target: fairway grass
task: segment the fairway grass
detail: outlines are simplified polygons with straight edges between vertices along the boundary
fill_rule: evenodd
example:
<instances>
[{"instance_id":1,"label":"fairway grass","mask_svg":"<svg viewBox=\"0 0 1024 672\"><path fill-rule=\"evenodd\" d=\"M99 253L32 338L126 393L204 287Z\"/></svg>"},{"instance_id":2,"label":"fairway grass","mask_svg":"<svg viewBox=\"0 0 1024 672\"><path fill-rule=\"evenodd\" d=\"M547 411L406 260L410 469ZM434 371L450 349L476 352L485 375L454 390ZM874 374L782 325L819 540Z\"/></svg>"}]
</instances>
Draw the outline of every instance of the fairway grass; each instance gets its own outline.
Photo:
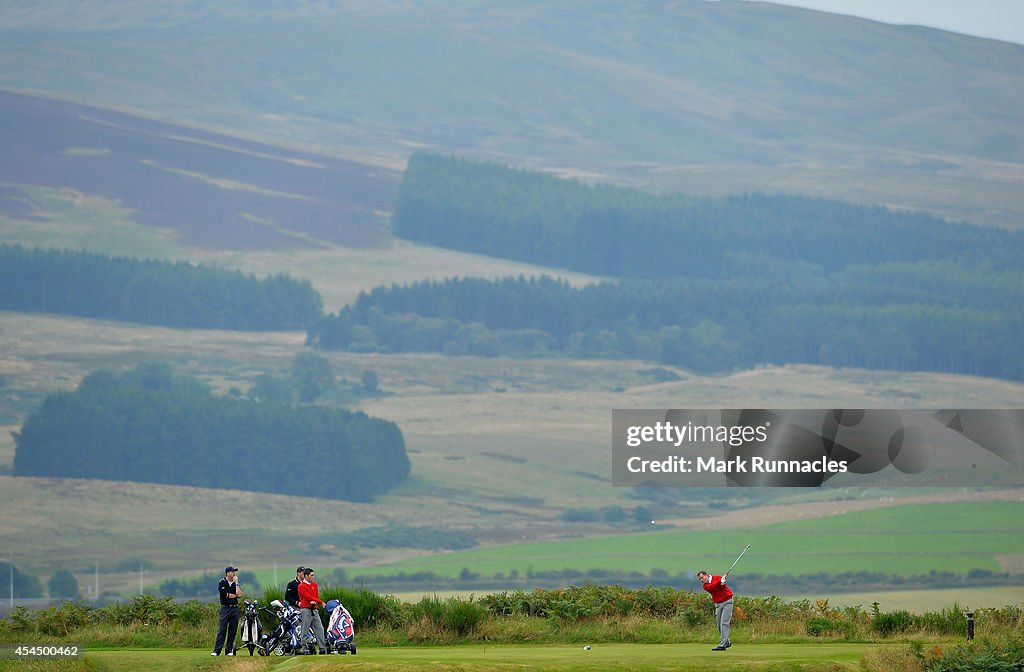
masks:
<instances>
[{"instance_id":1,"label":"fairway grass","mask_svg":"<svg viewBox=\"0 0 1024 672\"><path fill-rule=\"evenodd\" d=\"M596 644L587 652L581 643L576 646L486 646L359 648L359 656L251 659L246 654L233 661L226 659L213 660L207 651L182 650L130 651L99 650L87 652L87 659L94 669L104 671L151 670L155 672L202 669L259 670L300 670L307 672L326 670L464 670L468 671L601 670L677 671L722 670L855 669L864 653L879 646L873 643L739 644L724 652L711 652L712 643L659 645Z\"/></svg>"}]
</instances>

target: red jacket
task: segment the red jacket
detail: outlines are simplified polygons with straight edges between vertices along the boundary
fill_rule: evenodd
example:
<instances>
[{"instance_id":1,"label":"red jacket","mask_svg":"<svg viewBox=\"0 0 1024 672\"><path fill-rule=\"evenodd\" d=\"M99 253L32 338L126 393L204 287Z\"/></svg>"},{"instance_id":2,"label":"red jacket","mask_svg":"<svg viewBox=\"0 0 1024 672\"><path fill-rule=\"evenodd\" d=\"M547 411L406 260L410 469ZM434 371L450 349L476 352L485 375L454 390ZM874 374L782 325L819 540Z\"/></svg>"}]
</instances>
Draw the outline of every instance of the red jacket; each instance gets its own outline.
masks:
<instances>
[{"instance_id":1,"label":"red jacket","mask_svg":"<svg viewBox=\"0 0 1024 672\"><path fill-rule=\"evenodd\" d=\"M299 603L300 608L310 608L314 603L325 604L319 597L318 590L318 583L311 581L304 581L298 585Z\"/></svg>"},{"instance_id":2,"label":"red jacket","mask_svg":"<svg viewBox=\"0 0 1024 672\"><path fill-rule=\"evenodd\" d=\"M711 581L707 583L702 584L704 589L711 594L714 603L721 603L733 598L733 594L729 587L724 584L722 576L711 576Z\"/></svg>"}]
</instances>

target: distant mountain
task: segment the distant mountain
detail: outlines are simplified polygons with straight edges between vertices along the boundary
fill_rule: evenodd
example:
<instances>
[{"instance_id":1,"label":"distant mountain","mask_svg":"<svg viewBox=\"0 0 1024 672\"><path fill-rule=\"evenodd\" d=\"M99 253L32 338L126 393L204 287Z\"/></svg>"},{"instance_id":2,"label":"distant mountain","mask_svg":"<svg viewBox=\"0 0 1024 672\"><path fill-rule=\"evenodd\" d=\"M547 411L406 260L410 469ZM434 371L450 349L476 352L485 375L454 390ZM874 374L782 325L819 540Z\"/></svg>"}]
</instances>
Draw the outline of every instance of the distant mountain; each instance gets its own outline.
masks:
<instances>
[{"instance_id":1,"label":"distant mountain","mask_svg":"<svg viewBox=\"0 0 1024 672\"><path fill-rule=\"evenodd\" d=\"M1024 47L919 27L896 26L766 3L729 1L627 2L600 0L572 3L495 0L316 2L263 1L226 3L36 0L4 2L0 9L0 87L42 90L139 109L167 117L238 130L275 141L400 163L415 148L435 149L586 176L591 174L653 189L711 193L751 190L782 191L929 210L952 218L1017 226L1024 215L1024 200L1017 195L1024 170Z\"/></svg>"}]
</instances>

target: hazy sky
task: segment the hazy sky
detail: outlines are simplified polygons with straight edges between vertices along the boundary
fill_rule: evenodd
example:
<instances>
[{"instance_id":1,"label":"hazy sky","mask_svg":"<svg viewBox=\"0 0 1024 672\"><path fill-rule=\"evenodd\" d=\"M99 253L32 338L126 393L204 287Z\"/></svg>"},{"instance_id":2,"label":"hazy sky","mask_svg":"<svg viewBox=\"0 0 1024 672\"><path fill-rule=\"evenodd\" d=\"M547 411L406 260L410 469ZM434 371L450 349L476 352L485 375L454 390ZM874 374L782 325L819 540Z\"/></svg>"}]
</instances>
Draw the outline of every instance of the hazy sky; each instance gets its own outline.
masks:
<instances>
[{"instance_id":1,"label":"hazy sky","mask_svg":"<svg viewBox=\"0 0 1024 672\"><path fill-rule=\"evenodd\" d=\"M810 8L829 12L862 17L889 23L923 25L957 32L1024 44L1024 0L773 0L777 3Z\"/></svg>"}]
</instances>

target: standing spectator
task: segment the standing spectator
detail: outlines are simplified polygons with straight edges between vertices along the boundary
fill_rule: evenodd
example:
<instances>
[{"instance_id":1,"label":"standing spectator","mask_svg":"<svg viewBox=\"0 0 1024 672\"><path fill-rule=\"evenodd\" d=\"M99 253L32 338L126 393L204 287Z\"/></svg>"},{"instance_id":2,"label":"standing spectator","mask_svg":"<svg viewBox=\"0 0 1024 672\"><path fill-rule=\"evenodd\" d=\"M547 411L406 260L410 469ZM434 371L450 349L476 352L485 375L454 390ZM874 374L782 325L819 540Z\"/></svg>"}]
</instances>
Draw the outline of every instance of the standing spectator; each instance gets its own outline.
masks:
<instances>
[{"instance_id":1,"label":"standing spectator","mask_svg":"<svg viewBox=\"0 0 1024 672\"><path fill-rule=\"evenodd\" d=\"M214 650L211 655L218 656L225 642L225 634L227 639L224 649L226 656L234 656L234 641L239 620L238 598L242 593L240 586L234 577L239 568L229 565L225 570L225 578L220 581L218 588L220 600L219 619L219 626Z\"/></svg>"},{"instance_id":2,"label":"standing spectator","mask_svg":"<svg viewBox=\"0 0 1024 672\"><path fill-rule=\"evenodd\" d=\"M313 569L306 567L303 572L305 578L298 588L302 622L302 632L304 636L312 628L321 655L327 653L323 627L317 606L326 604L319 597L318 586L315 580L315 573Z\"/></svg>"},{"instance_id":3,"label":"standing spectator","mask_svg":"<svg viewBox=\"0 0 1024 672\"><path fill-rule=\"evenodd\" d=\"M296 575L295 579L288 583L285 590L284 597L286 603L294 608L299 609L300 607L298 588L304 579L304 573L305 567L300 565L296 570Z\"/></svg>"},{"instance_id":4,"label":"standing spectator","mask_svg":"<svg viewBox=\"0 0 1024 672\"><path fill-rule=\"evenodd\" d=\"M697 574L697 578L702 582L704 590L710 594L715 605L716 624L720 633L720 640L718 645L711 650L715 651L724 651L733 645L729 638L731 621L733 610L733 593L725 583L725 576L713 576L702 570Z\"/></svg>"}]
</instances>

